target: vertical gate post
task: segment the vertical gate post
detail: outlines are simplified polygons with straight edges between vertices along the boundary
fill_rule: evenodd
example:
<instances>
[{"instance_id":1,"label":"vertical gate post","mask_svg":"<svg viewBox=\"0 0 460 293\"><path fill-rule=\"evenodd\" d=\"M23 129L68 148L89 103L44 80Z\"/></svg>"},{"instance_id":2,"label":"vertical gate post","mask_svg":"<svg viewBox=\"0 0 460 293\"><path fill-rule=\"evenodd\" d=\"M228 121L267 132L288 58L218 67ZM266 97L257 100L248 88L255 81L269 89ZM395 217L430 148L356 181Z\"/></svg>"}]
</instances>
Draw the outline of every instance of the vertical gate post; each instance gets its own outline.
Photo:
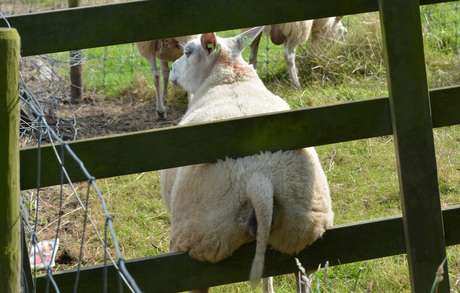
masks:
<instances>
[{"instance_id":1,"label":"vertical gate post","mask_svg":"<svg viewBox=\"0 0 460 293\"><path fill-rule=\"evenodd\" d=\"M20 208L19 195L20 191L19 180L19 120L20 114L19 95L19 67L20 39L16 29L0 28L0 293L13 293L20 292L21 268L21 221L19 209Z\"/></svg>"},{"instance_id":2,"label":"vertical gate post","mask_svg":"<svg viewBox=\"0 0 460 293\"><path fill-rule=\"evenodd\" d=\"M74 103L78 103L82 101L83 90L82 89L83 84L82 83L82 63L81 65L82 57L82 50L74 50L70 52L70 91L71 101ZM69 8L80 7L80 0L68 0Z\"/></svg>"},{"instance_id":3,"label":"vertical gate post","mask_svg":"<svg viewBox=\"0 0 460 293\"><path fill-rule=\"evenodd\" d=\"M430 292L438 266L442 263L446 255L444 232L441 209L434 144L430 104L426 73L419 5L419 0L379 0L380 19L385 49L385 60L386 64L392 121L399 177L405 238L412 292ZM449 292L449 281L446 263L444 270L444 279L439 285L438 292Z\"/></svg>"}]
</instances>

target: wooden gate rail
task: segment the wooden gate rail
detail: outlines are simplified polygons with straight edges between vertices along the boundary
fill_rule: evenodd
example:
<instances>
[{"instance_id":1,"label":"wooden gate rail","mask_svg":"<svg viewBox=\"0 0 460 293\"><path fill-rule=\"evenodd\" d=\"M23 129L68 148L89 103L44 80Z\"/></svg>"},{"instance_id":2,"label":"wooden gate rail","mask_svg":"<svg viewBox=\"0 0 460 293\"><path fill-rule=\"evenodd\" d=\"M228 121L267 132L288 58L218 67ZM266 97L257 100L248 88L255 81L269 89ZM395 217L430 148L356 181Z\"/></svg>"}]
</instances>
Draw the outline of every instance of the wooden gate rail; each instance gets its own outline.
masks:
<instances>
[{"instance_id":1,"label":"wooden gate rail","mask_svg":"<svg viewBox=\"0 0 460 293\"><path fill-rule=\"evenodd\" d=\"M348 15L378 11L378 0L350 0L346 1L336 0L308 1L300 0L278 1L264 1L263 5L257 0L228 0L224 1L206 0L177 0L173 1L151 0L87 7L11 16L7 18L12 27L17 28L22 40L22 56L28 56L127 43L214 31L221 31L239 28L340 15ZM420 5L433 4L452 1L439 0L421 0ZM7 25L0 20L0 27Z\"/></svg>"},{"instance_id":2,"label":"wooden gate rail","mask_svg":"<svg viewBox=\"0 0 460 293\"><path fill-rule=\"evenodd\" d=\"M314 269L328 261L331 266L384 257L406 253L402 217L394 216L332 227L321 238L294 257L273 250L267 250L264 276L285 274L298 271L293 258L298 257L306 269ZM185 253L171 253L127 261L126 265L131 274L136 277L137 284L146 292L178 292L193 288L200 288L238 282L247 281L255 249L255 242L241 246L231 257L215 264L202 263L191 258ZM86 293L102 291L102 285L103 265L81 269L79 289ZM460 244L460 230L458 226L460 219L460 206L444 209L443 216L445 225L446 241L448 245ZM76 272L72 270L52 274L62 292L71 292ZM43 276L37 279L37 286L39 293L45 286L46 280ZM111 264L109 271L109 279L116 280L116 272ZM117 292L116 283L109 283L109 292Z\"/></svg>"},{"instance_id":3,"label":"wooden gate rail","mask_svg":"<svg viewBox=\"0 0 460 293\"><path fill-rule=\"evenodd\" d=\"M70 147L84 163L89 172L97 178L102 178L163 169L212 161L229 157L238 157L258 153L262 150L296 149L304 147L328 144L387 135L392 135L391 117L388 98L376 98L319 107L289 111L271 115L237 119L215 123L159 129L69 142ZM450 87L430 91L432 108L433 126L438 127L460 124L460 87ZM37 147L20 150L21 164L21 186L22 190L34 188L37 182ZM60 166L57 162L52 146L41 146L42 169L47 170L47 176L41 177L41 186L60 185ZM80 167L67 153L65 159L67 169L73 182L86 180L86 176L80 171ZM253 138L257 135L258 139Z\"/></svg>"}]
</instances>

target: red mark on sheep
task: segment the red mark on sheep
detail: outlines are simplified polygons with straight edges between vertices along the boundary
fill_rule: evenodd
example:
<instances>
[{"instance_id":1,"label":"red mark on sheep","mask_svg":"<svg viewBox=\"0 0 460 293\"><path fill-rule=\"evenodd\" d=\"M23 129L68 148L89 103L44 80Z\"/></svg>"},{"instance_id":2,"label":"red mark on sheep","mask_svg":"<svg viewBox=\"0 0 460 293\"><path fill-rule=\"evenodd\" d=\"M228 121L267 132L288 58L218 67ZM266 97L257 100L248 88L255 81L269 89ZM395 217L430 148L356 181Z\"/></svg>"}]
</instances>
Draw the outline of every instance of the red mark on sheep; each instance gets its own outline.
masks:
<instances>
[{"instance_id":1,"label":"red mark on sheep","mask_svg":"<svg viewBox=\"0 0 460 293\"><path fill-rule=\"evenodd\" d=\"M228 65L227 63L227 67L232 70L238 72L246 71L247 69L248 68L237 65L233 63L229 63Z\"/></svg>"}]
</instances>

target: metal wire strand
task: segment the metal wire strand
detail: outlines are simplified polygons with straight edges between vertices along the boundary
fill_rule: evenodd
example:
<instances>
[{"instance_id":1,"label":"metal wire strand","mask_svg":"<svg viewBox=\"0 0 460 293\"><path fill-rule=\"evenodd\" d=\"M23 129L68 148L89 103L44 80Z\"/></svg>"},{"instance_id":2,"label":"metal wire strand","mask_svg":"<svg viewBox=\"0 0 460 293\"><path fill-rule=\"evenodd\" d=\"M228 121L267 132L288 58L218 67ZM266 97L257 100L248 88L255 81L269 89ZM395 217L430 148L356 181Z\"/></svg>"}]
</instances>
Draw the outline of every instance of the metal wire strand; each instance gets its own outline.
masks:
<instances>
[{"instance_id":1,"label":"metal wire strand","mask_svg":"<svg viewBox=\"0 0 460 293\"><path fill-rule=\"evenodd\" d=\"M92 187L100 199L106 219L106 227L113 241L118 260L114 260L108 251L106 245L104 245L105 255L109 257L118 273L118 277L120 281L124 282L131 292L141 292L134 279L129 273L124 264L124 259L120 251L117 238L112 223L112 218L109 214L103 197L95 182L94 178L85 167L83 162L78 158L67 143L63 141L62 133L59 133L59 127L51 127L47 120L47 115L43 109L44 102L36 98L36 91L32 90L27 84L25 76L21 75L21 100L23 107L28 109L31 120L30 124L32 125L37 134L37 184L34 227L29 224L25 215L24 218L31 236L31 244L38 247L38 237L36 233L37 230L41 188L40 189L41 175L41 143L45 137L47 141L51 143L56 159L60 165L60 194L59 215L54 243L56 249L61 221L61 217L64 180L67 180L81 207L85 214L84 223L86 230L86 221L90 222L101 243L107 243L102 238L88 212L88 205L90 188ZM73 185L64 163L64 154L69 155L71 159L75 160L80 167L82 171L88 179L88 187L86 204L83 203ZM45 267L47 277L46 286L46 293L50 288L50 284L59 293L59 289L52 276L52 270L50 266ZM80 270L82 250L84 239L83 235L80 251L79 263L78 265ZM79 273L77 274L74 293L78 287ZM56 142L61 144L60 155L56 147ZM34 277L36 280L37 270L34 267ZM39 255L43 262L44 259L39 250ZM118 287L122 290L123 286L120 282Z\"/></svg>"}]
</instances>

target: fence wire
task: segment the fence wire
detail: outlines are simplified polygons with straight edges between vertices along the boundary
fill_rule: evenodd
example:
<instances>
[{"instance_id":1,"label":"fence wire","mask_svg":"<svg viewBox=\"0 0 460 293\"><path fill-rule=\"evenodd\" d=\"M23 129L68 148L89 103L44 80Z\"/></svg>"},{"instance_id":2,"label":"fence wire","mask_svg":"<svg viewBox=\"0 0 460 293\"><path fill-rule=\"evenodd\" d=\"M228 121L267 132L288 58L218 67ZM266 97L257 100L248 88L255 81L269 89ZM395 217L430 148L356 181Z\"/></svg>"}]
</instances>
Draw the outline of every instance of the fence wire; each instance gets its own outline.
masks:
<instances>
[{"instance_id":1,"label":"fence wire","mask_svg":"<svg viewBox=\"0 0 460 293\"><path fill-rule=\"evenodd\" d=\"M112 224L113 218L109 213L105 204L105 200L96 184L95 179L88 171L85 167L83 162L78 158L67 143L61 139L61 138L49 124L46 118L46 114L39 100L29 93L24 96L20 96L22 102L33 115L36 118L31 122L36 126L36 130L38 149L37 160L38 164L37 177L37 188L35 192L27 192L22 194L23 204L21 211L26 229L26 231L30 238L29 242L29 246L35 247L39 244L37 232L38 228L38 215L41 191L40 184L40 178L42 173L41 166L41 143L43 136L47 136L47 140L51 143L57 160L61 168L61 175L58 218L51 259L47 260L42 252L38 249L38 255L34 254L33 259L34 264L37 257L45 264L45 268L47 279L47 288L46 292L49 292L48 282L58 293L59 289L52 276L52 269L50 265L46 265L46 262L52 263L56 252L61 222L63 195L64 197L64 184L68 184L76 197L80 206L84 213L84 227L82 235L77 271L74 288L74 292L77 292L82 257L83 245L85 241L85 234L87 222L89 221L105 251L104 264L107 264L108 257L120 275L121 279L132 292L141 292L136 283L127 270L125 266L125 261L120 251L116 235ZM86 204L78 195L78 193L67 172L63 158L66 152L77 162L87 179ZM104 236L101 236L94 222L88 212L88 205L91 188L98 196L101 202L106 221L106 226ZM107 249L107 228L110 232L110 234L117 256L116 262ZM35 212L34 216L29 215L25 207L33 205ZM107 279L104 279L104 292L107 292ZM33 274L36 279L37 270L34 266ZM122 292L122 285L120 282L119 287Z\"/></svg>"},{"instance_id":2,"label":"fence wire","mask_svg":"<svg viewBox=\"0 0 460 293\"><path fill-rule=\"evenodd\" d=\"M82 235L77 269L73 292L77 293L85 238L86 226L89 221L105 251L104 256L105 274L103 290L107 293L107 257L112 262L119 275L119 291L123 292L123 283L132 292L141 292L135 281L126 268L124 259L121 253L116 235L113 226L113 218L108 212L105 200L96 184L95 178L89 173L84 164L75 154L65 140L75 140L77 132L75 114L68 95L68 81L62 78L58 71L62 68L68 69L68 63L45 56L38 56L34 57L21 58L20 67L20 98L21 106L20 141L27 145L32 141L38 146L37 161L37 190L21 191L21 214L25 231L29 238L27 251L33 251L31 261L33 265L33 276L36 281L37 269L36 263L43 263L47 281L46 292L52 288L57 292L61 291L54 280L52 266L58 247L61 223L63 212L64 183L69 185L80 206L84 213L83 231ZM55 236L51 246L53 251L42 251L39 247L38 227L41 190L41 145L44 141L51 144L60 167L61 177L59 196L59 209ZM87 179L86 203L81 199L67 172L64 160L65 153L67 153L77 162ZM105 219L104 237L100 234L92 218L88 213L89 196L92 189L100 199ZM34 293L37 290L35 280L29 285L26 271L30 268L23 268L22 288L23 292L29 292L30 287ZM108 234L108 230L116 253L116 261L108 250ZM55 113L70 111L70 118ZM29 210L35 210L34 216L30 214Z\"/></svg>"}]
</instances>

